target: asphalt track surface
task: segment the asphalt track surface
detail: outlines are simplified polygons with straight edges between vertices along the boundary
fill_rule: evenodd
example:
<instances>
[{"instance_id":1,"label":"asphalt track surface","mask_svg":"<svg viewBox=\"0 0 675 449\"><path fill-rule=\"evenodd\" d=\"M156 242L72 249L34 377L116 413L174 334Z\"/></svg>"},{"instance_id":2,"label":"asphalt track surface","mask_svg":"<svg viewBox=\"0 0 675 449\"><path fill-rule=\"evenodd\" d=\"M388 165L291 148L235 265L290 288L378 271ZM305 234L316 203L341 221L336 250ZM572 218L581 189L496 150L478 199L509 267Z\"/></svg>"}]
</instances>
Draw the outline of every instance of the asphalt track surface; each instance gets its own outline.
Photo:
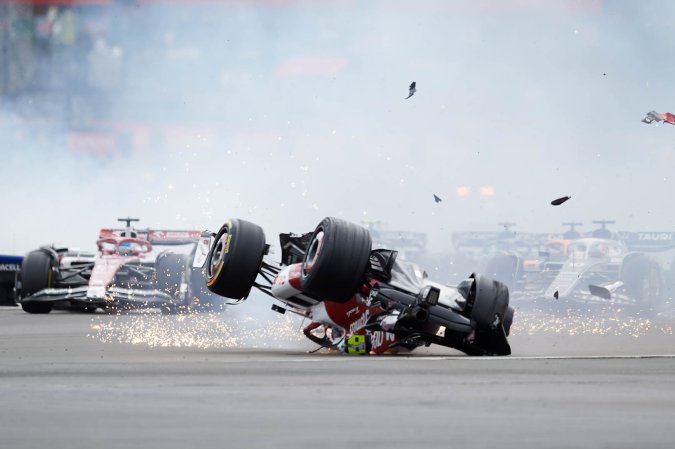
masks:
<instances>
[{"instance_id":1,"label":"asphalt track surface","mask_svg":"<svg viewBox=\"0 0 675 449\"><path fill-rule=\"evenodd\" d=\"M29 315L16 308L0 308L0 448L324 448L328 447L377 448L441 447L446 448L675 448L672 426L675 420L675 345L670 318L652 323L637 334L566 331L521 327L512 333L513 356L500 358L469 358L446 348L424 349L409 356L352 357L334 353L306 353L312 346L292 338L275 340L269 348L255 348L261 341L222 338L204 328L218 320L229 321L229 316L191 317L166 317L150 314L112 315L54 312L48 315ZM163 347L151 338L158 335L172 346ZM216 327L217 332L237 332L237 327Z\"/></svg>"}]
</instances>

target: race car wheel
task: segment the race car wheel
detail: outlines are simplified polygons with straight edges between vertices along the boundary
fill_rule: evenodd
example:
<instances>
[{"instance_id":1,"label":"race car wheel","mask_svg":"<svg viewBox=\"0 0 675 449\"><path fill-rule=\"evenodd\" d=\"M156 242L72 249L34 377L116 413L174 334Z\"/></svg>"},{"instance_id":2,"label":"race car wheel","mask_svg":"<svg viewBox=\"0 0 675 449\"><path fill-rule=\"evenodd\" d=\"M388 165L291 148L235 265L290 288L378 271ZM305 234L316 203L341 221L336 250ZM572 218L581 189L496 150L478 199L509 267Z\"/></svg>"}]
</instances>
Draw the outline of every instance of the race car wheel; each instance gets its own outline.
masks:
<instances>
[{"instance_id":1,"label":"race car wheel","mask_svg":"<svg viewBox=\"0 0 675 449\"><path fill-rule=\"evenodd\" d=\"M467 298L467 304L464 313L480 326L494 326L497 322L506 322L506 313L509 307L509 292L507 287L502 283L474 273L470 277L474 279Z\"/></svg>"},{"instance_id":2,"label":"race car wheel","mask_svg":"<svg viewBox=\"0 0 675 449\"><path fill-rule=\"evenodd\" d=\"M22 308L25 312L33 314L46 314L50 312L53 308L52 304L48 303L38 302L24 302L20 304Z\"/></svg>"},{"instance_id":3,"label":"race car wheel","mask_svg":"<svg viewBox=\"0 0 675 449\"><path fill-rule=\"evenodd\" d=\"M660 267L657 262L641 254L637 254L626 258L622 264L620 277L624 284L624 287L628 296L635 299L641 310L648 311L654 311L659 309L663 306L664 298L664 285L662 273Z\"/></svg>"},{"instance_id":4,"label":"race car wheel","mask_svg":"<svg viewBox=\"0 0 675 449\"><path fill-rule=\"evenodd\" d=\"M224 224L219 231L209 252L205 265L205 278L208 289L218 295L233 299L242 299L248 296L257 276L261 266L266 247L264 231L257 225L247 221L236 219L231 219Z\"/></svg>"},{"instance_id":5,"label":"race car wheel","mask_svg":"<svg viewBox=\"0 0 675 449\"><path fill-rule=\"evenodd\" d=\"M29 253L23 260L21 270L21 296L25 298L46 288L51 288L54 282L57 263L54 257L46 251L41 250L37 250ZM49 313L53 307L51 303L28 301L21 304L23 310L29 313L41 314L42 313Z\"/></svg>"},{"instance_id":6,"label":"race car wheel","mask_svg":"<svg viewBox=\"0 0 675 449\"><path fill-rule=\"evenodd\" d=\"M520 271L520 261L517 255L499 254L489 260L483 273L487 276L506 285L511 291L514 291L517 278Z\"/></svg>"},{"instance_id":7,"label":"race car wheel","mask_svg":"<svg viewBox=\"0 0 675 449\"><path fill-rule=\"evenodd\" d=\"M327 217L316 227L302 262L301 289L319 299L343 303L352 298L364 281L366 270L368 266L372 243L370 234L365 228L338 218Z\"/></svg>"},{"instance_id":8,"label":"race car wheel","mask_svg":"<svg viewBox=\"0 0 675 449\"><path fill-rule=\"evenodd\" d=\"M2 284L0 284L0 305L15 305L12 299L12 296L9 287Z\"/></svg>"}]
</instances>

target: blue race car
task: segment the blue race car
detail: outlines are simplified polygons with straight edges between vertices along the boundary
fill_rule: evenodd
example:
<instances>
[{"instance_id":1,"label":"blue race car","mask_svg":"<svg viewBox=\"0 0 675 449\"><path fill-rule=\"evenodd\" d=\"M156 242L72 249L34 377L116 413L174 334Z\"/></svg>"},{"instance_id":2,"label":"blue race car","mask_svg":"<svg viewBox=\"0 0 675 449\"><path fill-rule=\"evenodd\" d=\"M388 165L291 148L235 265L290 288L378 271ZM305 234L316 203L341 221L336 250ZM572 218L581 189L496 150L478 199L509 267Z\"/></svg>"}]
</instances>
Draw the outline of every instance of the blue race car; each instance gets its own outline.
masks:
<instances>
[{"instance_id":1,"label":"blue race car","mask_svg":"<svg viewBox=\"0 0 675 449\"><path fill-rule=\"evenodd\" d=\"M16 305L14 298L14 288L17 274L20 270L23 259L24 258L20 256L0 255L0 305Z\"/></svg>"}]
</instances>

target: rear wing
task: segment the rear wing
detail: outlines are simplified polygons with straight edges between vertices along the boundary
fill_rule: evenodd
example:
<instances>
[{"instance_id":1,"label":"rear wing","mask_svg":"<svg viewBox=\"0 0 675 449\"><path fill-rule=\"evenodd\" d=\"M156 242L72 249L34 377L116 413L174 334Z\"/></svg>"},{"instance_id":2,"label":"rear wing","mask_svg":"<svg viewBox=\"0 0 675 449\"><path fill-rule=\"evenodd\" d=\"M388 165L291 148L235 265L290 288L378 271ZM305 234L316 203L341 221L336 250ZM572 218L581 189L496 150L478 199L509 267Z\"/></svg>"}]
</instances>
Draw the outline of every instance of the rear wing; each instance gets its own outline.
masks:
<instances>
[{"instance_id":1,"label":"rear wing","mask_svg":"<svg viewBox=\"0 0 675 449\"><path fill-rule=\"evenodd\" d=\"M619 232L619 238L627 247L630 251L655 252L667 251L670 250L675 249L675 232Z\"/></svg>"},{"instance_id":2,"label":"rear wing","mask_svg":"<svg viewBox=\"0 0 675 449\"><path fill-rule=\"evenodd\" d=\"M156 244L180 244L200 241L201 231L193 230L167 230L145 229L133 229L137 238L147 240L151 243ZM110 237L123 237L127 229L112 229L106 228L100 230L98 239Z\"/></svg>"}]
</instances>

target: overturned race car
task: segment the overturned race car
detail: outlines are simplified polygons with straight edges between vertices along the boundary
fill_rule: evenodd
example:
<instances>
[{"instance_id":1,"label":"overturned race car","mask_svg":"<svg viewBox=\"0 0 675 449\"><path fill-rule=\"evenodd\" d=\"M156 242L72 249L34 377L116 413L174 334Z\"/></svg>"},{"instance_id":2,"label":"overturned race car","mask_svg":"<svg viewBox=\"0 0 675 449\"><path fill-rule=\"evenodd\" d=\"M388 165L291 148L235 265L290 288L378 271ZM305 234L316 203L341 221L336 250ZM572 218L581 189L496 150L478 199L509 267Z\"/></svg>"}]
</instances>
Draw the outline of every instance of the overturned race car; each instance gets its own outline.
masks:
<instances>
[{"instance_id":1,"label":"overturned race car","mask_svg":"<svg viewBox=\"0 0 675 449\"><path fill-rule=\"evenodd\" d=\"M97 240L98 253L85 252L51 246L44 246L27 254L17 275L16 296L23 310L29 313L48 313L55 307L91 312L99 308L109 311L149 308L159 308L164 314L185 311L207 304L223 302L205 288L201 273L208 252L210 236L202 237L200 232L185 230L136 230L131 227L131 222L138 219L119 219L126 222L126 229L102 229Z\"/></svg>"},{"instance_id":2,"label":"overturned race car","mask_svg":"<svg viewBox=\"0 0 675 449\"><path fill-rule=\"evenodd\" d=\"M365 228L337 218L327 217L310 234L280 234L281 262L272 261L267 257L269 249L264 232L258 225L239 219L228 220L217 233L212 233L213 239L204 268L204 274L208 288L215 294L240 301L246 299L253 286L281 303L271 307L278 312L290 311L309 319L311 323L304 330L304 334L322 347L338 349L347 353L378 354L436 344L457 349L469 355L508 355L512 352L507 339L514 312L510 306L508 289L502 284L475 273L457 286L452 287L433 282L416 265L397 259L397 251L388 249L372 249L371 236Z\"/></svg>"}]
</instances>

